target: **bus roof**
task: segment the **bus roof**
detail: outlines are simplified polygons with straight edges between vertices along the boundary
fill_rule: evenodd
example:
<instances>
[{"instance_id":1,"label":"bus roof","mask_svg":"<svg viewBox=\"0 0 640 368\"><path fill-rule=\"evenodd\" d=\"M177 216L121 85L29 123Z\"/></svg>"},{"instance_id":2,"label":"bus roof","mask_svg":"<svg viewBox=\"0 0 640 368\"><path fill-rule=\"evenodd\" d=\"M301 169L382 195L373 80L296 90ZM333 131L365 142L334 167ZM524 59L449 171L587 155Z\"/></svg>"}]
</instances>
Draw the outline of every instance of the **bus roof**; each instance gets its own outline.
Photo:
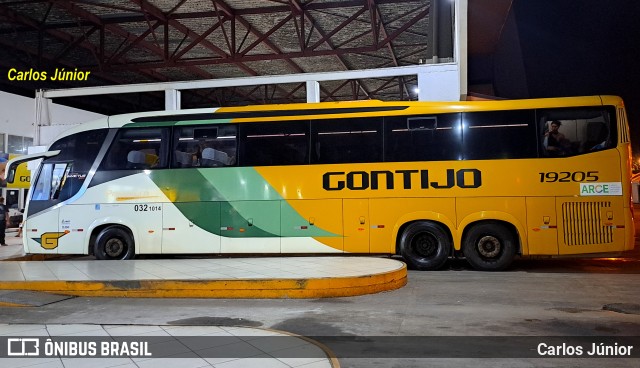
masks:
<instances>
[{"instance_id":1,"label":"bus roof","mask_svg":"<svg viewBox=\"0 0 640 368\"><path fill-rule=\"evenodd\" d=\"M568 97L535 99L431 102L413 101L397 101L387 102L374 100L261 105L177 110L144 112L112 116L80 125L64 132L59 138L83 130L103 128L118 128L124 126L153 126L210 121L215 122L272 121L275 116L280 120L288 120L311 119L330 116L334 118L349 117L405 115L410 114L441 113L476 111L511 110L538 108L570 107L608 105L623 106L622 99L616 96L585 96L583 97Z\"/></svg>"}]
</instances>

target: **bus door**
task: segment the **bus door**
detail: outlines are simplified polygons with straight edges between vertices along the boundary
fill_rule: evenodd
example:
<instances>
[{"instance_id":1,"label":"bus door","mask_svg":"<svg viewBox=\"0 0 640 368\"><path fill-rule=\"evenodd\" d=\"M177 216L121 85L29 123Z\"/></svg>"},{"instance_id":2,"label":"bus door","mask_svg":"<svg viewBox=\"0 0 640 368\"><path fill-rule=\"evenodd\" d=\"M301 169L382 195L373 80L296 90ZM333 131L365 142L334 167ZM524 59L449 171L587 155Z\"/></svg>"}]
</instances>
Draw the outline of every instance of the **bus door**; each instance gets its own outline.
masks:
<instances>
[{"instance_id":1,"label":"bus door","mask_svg":"<svg viewBox=\"0 0 640 368\"><path fill-rule=\"evenodd\" d=\"M556 203L556 210L558 214L558 240L560 247L559 254L577 254L611 252L618 252L624 250L625 242L625 223L622 191L620 187L620 196L604 196L578 200L574 197L558 197ZM600 189L594 189L595 192Z\"/></svg>"},{"instance_id":2,"label":"bus door","mask_svg":"<svg viewBox=\"0 0 640 368\"><path fill-rule=\"evenodd\" d=\"M370 253L369 235L370 233L369 208L369 199L343 199L344 227L344 251L351 253Z\"/></svg>"},{"instance_id":3,"label":"bus door","mask_svg":"<svg viewBox=\"0 0 640 368\"><path fill-rule=\"evenodd\" d=\"M74 244L75 238L66 227L60 220L60 210L55 206L62 202L61 193L70 167L69 163L44 164L40 172L28 210L28 217L23 232L27 239L27 253L69 253L68 248Z\"/></svg>"},{"instance_id":4,"label":"bus door","mask_svg":"<svg viewBox=\"0 0 640 368\"><path fill-rule=\"evenodd\" d=\"M250 201L234 201L221 203L221 222L220 226L221 242L221 253L280 253L280 200Z\"/></svg>"},{"instance_id":5,"label":"bus door","mask_svg":"<svg viewBox=\"0 0 640 368\"><path fill-rule=\"evenodd\" d=\"M556 215L555 202L555 197L527 197L526 200L528 245L528 255L558 255L558 220Z\"/></svg>"},{"instance_id":6,"label":"bus door","mask_svg":"<svg viewBox=\"0 0 640 368\"><path fill-rule=\"evenodd\" d=\"M220 202L202 201L195 202L180 202L174 203L168 202L163 204L162 218L163 228L162 249L162 253L213 253L218 254L220 251L220 228L220 214L221 206Z\"/></svg>"},{"instance_id":7,"label":"bus door","mask_svg":"<svg viewBox=\"0 0 640 368\"><path fill-rule=\"evenodd\" d=\"M343 250L342 200L338 199L322 199L320 200L295 200L281 201L282 222L281 227L282 238L281 242L282 253L311 253L342 252Z\"/></svg>"}]
</instances>

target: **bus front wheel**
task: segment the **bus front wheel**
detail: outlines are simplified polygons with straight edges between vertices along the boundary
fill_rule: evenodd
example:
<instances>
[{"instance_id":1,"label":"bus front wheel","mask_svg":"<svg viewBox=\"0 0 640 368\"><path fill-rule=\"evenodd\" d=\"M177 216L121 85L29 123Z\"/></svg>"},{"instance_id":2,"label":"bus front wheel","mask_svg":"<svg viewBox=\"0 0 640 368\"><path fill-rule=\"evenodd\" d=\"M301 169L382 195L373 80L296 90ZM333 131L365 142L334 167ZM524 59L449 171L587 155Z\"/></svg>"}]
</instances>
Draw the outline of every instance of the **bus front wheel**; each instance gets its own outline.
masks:
<instances>
[{"instance_id":1,"label":"bus front wheel","mask_svg":"<svg viewBox=\"0 0 640 368\"><path fill-rule=\"evenodd\" d=\"M96 239L94 246L94 253L97 259L102 260L123 260L133 258L134 254L134 242L132 237L126 229L118 226L111 226L101 230Z\"/></svg>"},{"instance_id":2,"label":"bus front wheel","mask_svg":"<svg viewBox=\"0 0 640 368\"><path fill-rule=\"evenodd\" d=\"M514 258L517 250L517 240L514 233L503 224L491 222L473 225L466 235L463 245L463 252L465 257L472 267L481 271L497 271L502 270L509 266Z\"/></svg>"},{"instance_id":3,"label":"bus front wheel","mask_svg":"<svg viewBox=\"0 0 640 368\"><path fill-rule=\"evenodd\" d=\"M448 233L439 225L433 222L422 221L412 223L406 227L402 234L400 241L400 252L405 261L411 268L419 270L436 270L442 267L447 260L451 252L452 244Z\"/></svg>"}]
</instances>

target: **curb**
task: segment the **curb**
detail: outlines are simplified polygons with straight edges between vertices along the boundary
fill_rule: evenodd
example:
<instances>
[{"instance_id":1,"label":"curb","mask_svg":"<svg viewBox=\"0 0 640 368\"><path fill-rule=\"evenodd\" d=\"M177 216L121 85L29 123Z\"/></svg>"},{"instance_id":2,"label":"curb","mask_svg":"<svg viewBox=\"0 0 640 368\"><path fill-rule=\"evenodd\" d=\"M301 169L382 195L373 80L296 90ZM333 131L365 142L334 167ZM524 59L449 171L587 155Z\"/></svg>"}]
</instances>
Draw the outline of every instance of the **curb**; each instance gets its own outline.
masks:
<instances>
[{"instance_id":1,"label":"curb","mask_svg":"<svg viewBox=\"0 0 640 368\"><path fill-rule=\"evenodd\" d=\"M239 279L203 280L149 280L83 281L0 281L0 290L26 290L76 296L144 298L230 298L267 299L290 298L322 298L356 296L393 290L403 287L407 282L407 267L403 264L400 268L384 273L353 277L343 277L308 279L265 279L257 280Z\"/></svg>"}]
</instances>

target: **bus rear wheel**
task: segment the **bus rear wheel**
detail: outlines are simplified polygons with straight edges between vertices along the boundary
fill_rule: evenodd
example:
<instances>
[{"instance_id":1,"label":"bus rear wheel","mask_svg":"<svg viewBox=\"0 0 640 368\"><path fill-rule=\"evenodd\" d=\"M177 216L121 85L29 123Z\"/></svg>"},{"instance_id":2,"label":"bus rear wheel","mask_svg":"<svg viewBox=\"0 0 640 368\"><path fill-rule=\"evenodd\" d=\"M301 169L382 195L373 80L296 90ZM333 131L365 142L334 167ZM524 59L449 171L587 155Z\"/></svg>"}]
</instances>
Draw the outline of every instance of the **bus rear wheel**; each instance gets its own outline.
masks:
<instances>
[{"instance_id":1,"label":"bus rear wheel","mask_svg":"<svg viewBox=\"0 0 640 368\"><path fill-rule=\"evenodd\" d=\"M507 268L511 263L515 256L517 249L517 240L515 234L503 224L491 222L473 225L466 235L463 245L463 252L465 257L472 267L481 271L498 271Z\"/></svg>"},{"instance_id":2,"label":"bus rear wheel","mask_svg":"<svg viewBox=\"0 0 640 368\"><path fill-rule=\"evenodd\" d=\"M127 230L119 226L110 226L100 231L94 244L94 253L97 259L102 260L124 260L133 258L135 254L134 251L134 242L132 237Z\"/></svg>"},{"instance_id":3,"label":"bus rear wheel","mask_svg":"<svg viewBox=\"0 0 640 368\"><path fill-rule=\"evenodd\" d=\"M449 235L441 226L433 222L422 221L412 223L406 227L402 234L400 241L400 253L410 268L420 270L436 270L442 267L451 253L452 245Z\"/></svg>"}]
</instances>

